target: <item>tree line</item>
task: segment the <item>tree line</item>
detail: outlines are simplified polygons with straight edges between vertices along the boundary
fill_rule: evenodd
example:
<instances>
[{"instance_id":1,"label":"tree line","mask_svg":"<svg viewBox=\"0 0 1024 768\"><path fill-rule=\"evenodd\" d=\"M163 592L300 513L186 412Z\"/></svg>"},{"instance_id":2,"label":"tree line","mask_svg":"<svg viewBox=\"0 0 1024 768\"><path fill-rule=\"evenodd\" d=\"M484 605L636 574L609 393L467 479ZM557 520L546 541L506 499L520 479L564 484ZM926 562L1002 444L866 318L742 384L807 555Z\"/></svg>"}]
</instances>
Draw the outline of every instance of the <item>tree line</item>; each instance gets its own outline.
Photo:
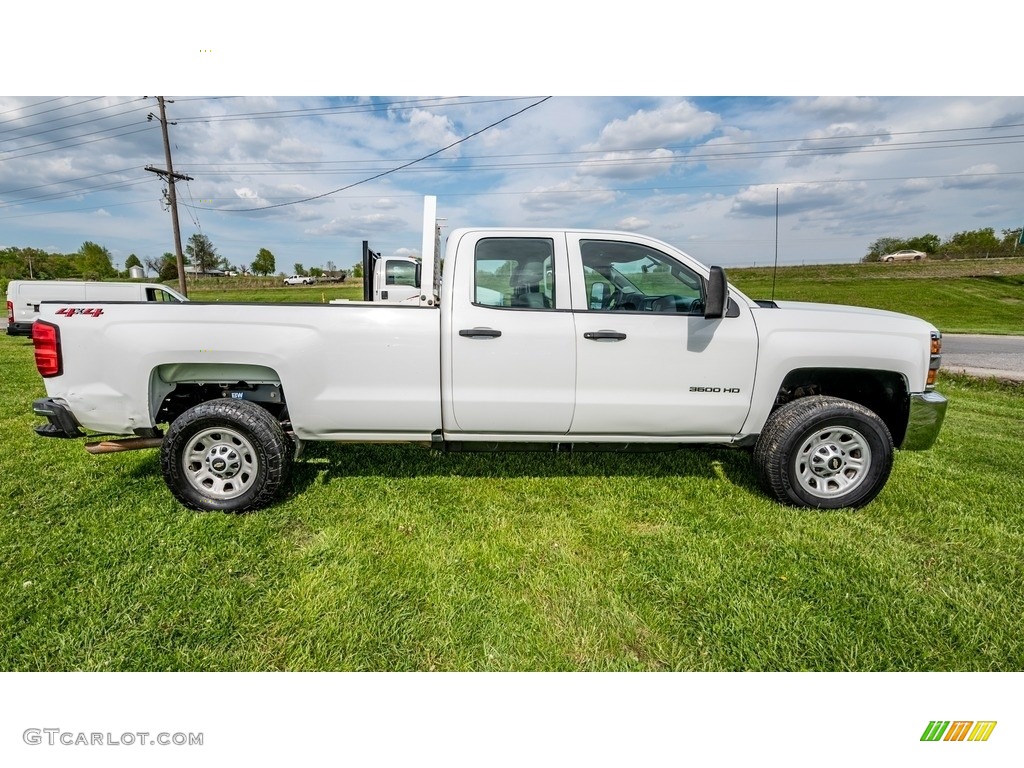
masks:
<instances>
[{"instance_id":1,"label":"tree line","mask_svg":"<svg viewBox=\"0 0 1024 768\"><path fill-rule=\"evenodd\" d=\"M5 280L22 279L63 279L106 280L129 276L132 266L141 267L146 275L156 275L162 281L173 281L179 279L175 254L167 252L158 257L140 257L133 253L126 258L123 269L117 269L108 248L91 241L85 241L77 252L69 254L51 253L35 248L9 247L0 249L0 278ZM261 247L250 264L233 265L225 258L219 255L207 235L197 234L190 237L185 252L184 262L198 273L234 272L242 274L269 275L276 271L276 258L270 250Z\"/></svg>"},{"instance_id":2,"label":"tree line","mask_svg":"<svg viewBox=\"0 0 1024 768\"><path fill-rule=\"evenodd\" d=\"M69 254L51 253L35 248L8 247L0 249L0 282L18 279L60 279L105 280L129 277L132 266L141 267L147 277L154 275L162 282L172 282L178 279L177 259L173 253L166 252L158 257L140 257L133 253L126 258L123 269L117 269L108 248L90 241L85 241L77 252ZM201 275L224 273L261 276L273 275L277 270L276 257L268 248L260 248L251 262L234 264L220 255L208 236L198 233L190 237L183 254L187 272ZM337 270L333 262L328 261L324 269L313 267L307 270L301 263L294 263L294 274L345 279L345 272Z\"/></svg>"},{"instance_id":3,"label":"tree line","mask_svg":"<svg viewBox=\"0 0 1024 768\"><path fill-rule=\"evenodd\" d=\"M867 254L862 258L862 262L878 262L885 255L902 250L916 250L924 252L932 259L958 259L1004 257L1018 255L1024 256L1024 248L1022 228L1002 229L1002 237L997 236L994 229L990 227L977 230L958 232L944 239L934 234L927 234L909 238L883 237L877 239L869 245Z\"/></svg>"}]
</instances>

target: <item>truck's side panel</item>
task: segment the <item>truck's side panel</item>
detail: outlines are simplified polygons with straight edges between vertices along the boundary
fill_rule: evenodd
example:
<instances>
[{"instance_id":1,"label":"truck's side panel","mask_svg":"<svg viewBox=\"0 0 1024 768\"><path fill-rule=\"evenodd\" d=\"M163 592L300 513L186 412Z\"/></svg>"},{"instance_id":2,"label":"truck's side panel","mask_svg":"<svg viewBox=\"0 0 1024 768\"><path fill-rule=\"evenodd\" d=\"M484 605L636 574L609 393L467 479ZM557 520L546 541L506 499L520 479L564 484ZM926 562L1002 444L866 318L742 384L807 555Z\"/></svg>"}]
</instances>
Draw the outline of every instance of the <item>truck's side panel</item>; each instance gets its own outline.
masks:
<instances>
[{"instance_id":1,"label":"truck's side panel","mask_svg":"<svg viewBox=\"0 0 1024 768\"><path fill-rule=\"evenodd\" d=\"M865 370L894 373L903 378L908 392L923 392L929 364L930 326L917 319L895 313L851 307L778 301L778 308L752 309L761 345L756 374L758 392L743 431L755 434L760 432L772 409L780 386L791 371L802 369L833 369L839 371Z\"/></svg>"},{"instance_id":2,"label":"truck's side panel","mask_svg":"<svg viewBox=\"0 0 1024 768\"><path fill-rule=\"evenodd\" d=\"M293 427L299 438L316 439L423 440L440 427L439 311L414 307L341 305L260 305L256 314L251 305L189 303L178 305L105 304L101 316L80 316L60 323L65 370L74 371L76 384L66 388L60 376L46 381L49 396L66 400L84 428L121 435L152 426L157 403L148 402L153 374L160 366L216 364L218 378L227 376L223 367L239 365L240 377L255 365L277 372ZM43 318L54 314L58 305L43 305Z\"/></svg>"}]
</instances>

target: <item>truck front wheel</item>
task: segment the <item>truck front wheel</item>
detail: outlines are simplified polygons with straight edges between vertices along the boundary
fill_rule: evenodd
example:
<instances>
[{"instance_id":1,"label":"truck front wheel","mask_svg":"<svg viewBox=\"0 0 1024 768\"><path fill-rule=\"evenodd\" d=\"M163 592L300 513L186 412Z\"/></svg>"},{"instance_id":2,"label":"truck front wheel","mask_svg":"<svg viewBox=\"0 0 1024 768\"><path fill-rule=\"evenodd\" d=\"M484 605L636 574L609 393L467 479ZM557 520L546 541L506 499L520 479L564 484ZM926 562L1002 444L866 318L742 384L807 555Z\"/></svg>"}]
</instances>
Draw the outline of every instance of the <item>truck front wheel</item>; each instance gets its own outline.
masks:
<instances>
[{"instance_id":1,"label":"truck front wheel","mask_svg":"<svg viewBox=\"0 0 1024 768\"><path fill-rule=\"evenodd\" d=\"M875 413L856 403L827 396L810 396L788 403L771 414L754 448L754 461L764 488L779 501L800 506L831 509L860 507L874 499L887 482L893 462L893 442L887 426Z\"/></svg>"},{"instance_id":2,"label":"truck front wheel","mask_svg":"<svg viewBox=\"0 0 1024 768\"><path fill-rule=\"evenodd\" d=\"M260 508L270 503L287 477L291 459L287 437L278 421L265 409L251 402L225 399L202 403L184 412L171 425L161 447L161 466L165 481L172 494L186 507L199 510L239 512Z\"/></svg>"}]
</instances>

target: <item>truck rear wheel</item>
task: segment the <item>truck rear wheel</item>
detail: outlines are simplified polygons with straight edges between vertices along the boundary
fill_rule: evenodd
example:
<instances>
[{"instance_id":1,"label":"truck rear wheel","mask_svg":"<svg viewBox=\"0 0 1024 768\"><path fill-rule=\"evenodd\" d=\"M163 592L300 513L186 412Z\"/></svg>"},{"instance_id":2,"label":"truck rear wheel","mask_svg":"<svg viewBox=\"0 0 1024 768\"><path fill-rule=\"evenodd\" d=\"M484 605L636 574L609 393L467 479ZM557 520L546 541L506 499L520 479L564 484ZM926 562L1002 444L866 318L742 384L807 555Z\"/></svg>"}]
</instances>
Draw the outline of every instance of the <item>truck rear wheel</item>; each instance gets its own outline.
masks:
<instances>
[{"instance_id":1,"label":"truck rear wheel","mask_svg":"<svg viewBox=\"0 0 1024 768\"><path fill-rule=\"evenodd\" d=\"M267 410L251 402L225 399L202 403L184 412L171 425L161 447L161 467L167 486L178 501L191 509L230 512L242 512L260 508L270 503L285 480L290 469L291 455L288 440L281 425Z\"/></svg>"},{"instance_id":2,"label":"truck rear wheel","mask_svg":"<svg viewBox=\"0 0 1024 768\"><path fill-rule=\"evenodd\" d=\"M887 426L876 414L859 404L833 397L811 396L788 403L771 414L755 446L754 459L762 484L768 492L781 502L800 506L831 509L860 507L874 499L883 488L890 474L893 460L893 442Z\"/></svg>"}]
</instances>

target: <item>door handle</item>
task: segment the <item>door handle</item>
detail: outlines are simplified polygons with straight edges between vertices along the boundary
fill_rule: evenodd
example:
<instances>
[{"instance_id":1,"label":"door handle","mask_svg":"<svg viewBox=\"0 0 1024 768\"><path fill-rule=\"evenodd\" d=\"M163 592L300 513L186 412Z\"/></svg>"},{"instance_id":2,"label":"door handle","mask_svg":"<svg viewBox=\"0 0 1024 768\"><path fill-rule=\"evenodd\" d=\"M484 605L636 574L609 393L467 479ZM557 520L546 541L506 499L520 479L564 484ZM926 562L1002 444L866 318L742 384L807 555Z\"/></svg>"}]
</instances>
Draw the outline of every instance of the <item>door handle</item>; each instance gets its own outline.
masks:
<instances>
[{"instance_id":1,"label":"door handle","mask_svg":"<svg viewBox=\"0 0 1024 768\"><path fill-rule=\"evenodd\" d=\"M502 331L489 328L472 328L470 329L463 329L459 331L459 336L470 338L496 338L502 335Z\"/></svg>"},{"instance_id":2,"label":"door handle","mask_svg":"<svg viewBox=\"0 0 1024 768\"><path fill-rule=\"evenodd\" d=\"M600 330L602 331L590 332L584 332L584 339L599 341L620 341L626 339L627 335L624 333L606 330Z\"/></svg>"}]
</instances>

